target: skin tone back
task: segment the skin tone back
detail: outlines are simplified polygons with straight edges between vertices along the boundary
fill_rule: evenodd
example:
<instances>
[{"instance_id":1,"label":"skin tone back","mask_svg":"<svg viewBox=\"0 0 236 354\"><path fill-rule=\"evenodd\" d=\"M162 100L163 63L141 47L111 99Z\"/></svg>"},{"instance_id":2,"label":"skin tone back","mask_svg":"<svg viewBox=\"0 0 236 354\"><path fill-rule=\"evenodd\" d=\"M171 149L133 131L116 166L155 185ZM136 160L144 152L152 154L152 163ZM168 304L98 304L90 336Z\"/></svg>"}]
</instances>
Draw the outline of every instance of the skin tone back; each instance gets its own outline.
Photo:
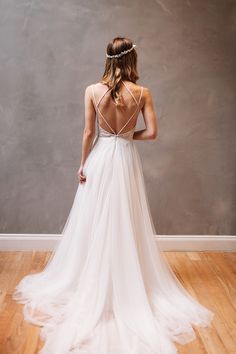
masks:
<instances>
[{"instance_id":1,"label":"skin tone back","mask_svg":"<svg viewBox=\"0 0 236 354\"><path fill-rule=\"evenodd\" d=\"M96 109L94 105L92 90L91 85L86 88L84 97L85 115L85 124L83 133L82 144L82 153L80 165L79 169L77 173L80 183L86 183L86 177L83 171L83 167L86 160L92 148L93 142L96 132ZM152 96L150 90L144 86L143 91L140 103L140 107L144 121L145 125L144 129L135 131L133 137L134 140L156 140L158 135L158 126L157 119L154 108ZM107 87L107 86L100 83L95 85L97 95L101 97ZM131 82L125 81L126 85L134 92L135 89L140 91L141 87Z\"/></svg>"}]
</instances>

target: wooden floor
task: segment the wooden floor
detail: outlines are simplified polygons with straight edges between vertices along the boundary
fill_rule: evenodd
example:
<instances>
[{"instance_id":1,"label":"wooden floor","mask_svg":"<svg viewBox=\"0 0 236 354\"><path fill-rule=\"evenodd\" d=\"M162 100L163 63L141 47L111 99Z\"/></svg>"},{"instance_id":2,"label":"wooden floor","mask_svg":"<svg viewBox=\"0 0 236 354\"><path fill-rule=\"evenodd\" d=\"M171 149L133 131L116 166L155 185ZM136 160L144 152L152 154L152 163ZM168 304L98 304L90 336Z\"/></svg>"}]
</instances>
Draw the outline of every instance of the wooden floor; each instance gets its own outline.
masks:
<instances>
[{"instance_id":1,"label":"wooden floor","mask_svg":"<svg viewBox=\"0 0 236 354\"><path fill-rule=\"evenodd\" d=\"M207 353L212 354L236 354L236 253L174 252L165 252L165 256L172 267L175 273L188 291L204 305L216 313L211 328L195 328L197 339L183 346L176 343L179 354L203 354ZM0 304L1 308L0 317L0 354L36 354L44 343L39 340L39 327L30 324L24 321L22 311L23 305L12 300L11 296L15 286L24 275L40 271L46 264L50 256L50 252L0 252Z\"/></svg>"}]
</instances>

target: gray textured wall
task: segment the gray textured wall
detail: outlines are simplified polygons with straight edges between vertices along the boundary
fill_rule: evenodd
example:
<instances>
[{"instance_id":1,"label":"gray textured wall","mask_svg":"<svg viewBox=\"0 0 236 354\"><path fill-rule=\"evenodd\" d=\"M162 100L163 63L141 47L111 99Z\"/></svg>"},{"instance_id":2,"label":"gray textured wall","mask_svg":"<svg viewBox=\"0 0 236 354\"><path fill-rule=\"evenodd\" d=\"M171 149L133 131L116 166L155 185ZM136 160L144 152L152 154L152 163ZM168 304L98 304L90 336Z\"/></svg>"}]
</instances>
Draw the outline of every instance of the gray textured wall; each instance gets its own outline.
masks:
<instances>
[{"instance_id":1,"label":"gray textured wall","mask_svg":"<svg viewBox=\"0 0 236 354\"><path fill-rule=\"evenodd\" d=\"M0 233L57 233L62 230L72 204L78 184L76 174L81 154L81 139L84 122L83 109L84 88L99 79L104 69L106 42L118 35L130 36L138 46L140 79L138 83L151 88L159 121L159 140L154 142L137 142L142 159L151 209L158 234L236 234L236 158L236 89L236 48L235 43L236 21L236 1L208 0L116 1L44 0L38 1L0 0L0 111L1 115L0 196Z\"/></svg>"}]
</instances>

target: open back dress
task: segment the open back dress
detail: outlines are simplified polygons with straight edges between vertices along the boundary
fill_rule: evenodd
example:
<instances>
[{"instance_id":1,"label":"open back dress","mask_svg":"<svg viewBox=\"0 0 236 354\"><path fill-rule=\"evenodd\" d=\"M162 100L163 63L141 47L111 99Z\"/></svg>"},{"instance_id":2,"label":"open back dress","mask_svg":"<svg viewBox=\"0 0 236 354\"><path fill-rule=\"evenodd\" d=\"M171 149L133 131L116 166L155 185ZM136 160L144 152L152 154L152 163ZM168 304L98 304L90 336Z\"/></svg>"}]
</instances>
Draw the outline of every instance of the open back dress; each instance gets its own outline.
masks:
<instances>
[{"instance_id":1,"label":"open back dress","mask_svg":"<svg viewBox=\"0 0 236 354\"><path fill-rule=\"evenodd\" d=\"M142 86L138 95L132 91L128 84L122 81L126 91L130 96L133 113L129 116L123 106L124 122L117 130L112 123L112 117L106 115L106 108L113 104L109 87L98 100L97 85L92 85L94 107L96 111L97 134L90 152L84 164L84 172L86 176L86 182L78 185L73 204L59 241L52 253L48 263L41 272L24 276L16 287L13 297L16 301L24 304L23 311L26 320L41 327L40 336L45 342L40 354L173 354L178 352L174 342L184 344L196 338L193 326L209 326L215 313L201 304L188 293L176 276L161 252L153 222L148 201L141 161L133 136L140 107L143 90ZM102 102L106 102L103 109L99 109Z\"/></svg>"}]
</instances>

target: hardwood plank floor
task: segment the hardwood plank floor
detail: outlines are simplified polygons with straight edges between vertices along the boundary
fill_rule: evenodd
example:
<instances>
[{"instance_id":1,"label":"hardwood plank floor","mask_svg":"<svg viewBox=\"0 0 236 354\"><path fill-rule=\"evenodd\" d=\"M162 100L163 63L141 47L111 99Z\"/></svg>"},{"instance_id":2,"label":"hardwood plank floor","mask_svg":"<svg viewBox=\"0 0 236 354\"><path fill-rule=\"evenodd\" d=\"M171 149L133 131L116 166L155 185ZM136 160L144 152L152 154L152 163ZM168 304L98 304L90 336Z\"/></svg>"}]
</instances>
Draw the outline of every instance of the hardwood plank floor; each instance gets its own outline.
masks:
<instances>
[{"instance_id":1,"label":"hardwood plank floor","mask_svg":"<svg viewBox=\"0 0 236 354\"><path fill-rule=\"evenodd\" d=\"M195 331L197 338L184 346L176 344L179 354L236 354L236 253L229 253L219 252L215 253L207 252L164 252L165 257L175 273L186 289L205 306L212 310L215 314L211 327L207 328L199 328L195 327ZM21 279L24 275L41 271L47 263L50 256L50 252L0 252L0 354L37 354L44 343L39 338L39 334L40 328L30 324L24 320L22 312L23 305L15 302L11 297L15 286Z\"/></svg>"}]
</instances>

